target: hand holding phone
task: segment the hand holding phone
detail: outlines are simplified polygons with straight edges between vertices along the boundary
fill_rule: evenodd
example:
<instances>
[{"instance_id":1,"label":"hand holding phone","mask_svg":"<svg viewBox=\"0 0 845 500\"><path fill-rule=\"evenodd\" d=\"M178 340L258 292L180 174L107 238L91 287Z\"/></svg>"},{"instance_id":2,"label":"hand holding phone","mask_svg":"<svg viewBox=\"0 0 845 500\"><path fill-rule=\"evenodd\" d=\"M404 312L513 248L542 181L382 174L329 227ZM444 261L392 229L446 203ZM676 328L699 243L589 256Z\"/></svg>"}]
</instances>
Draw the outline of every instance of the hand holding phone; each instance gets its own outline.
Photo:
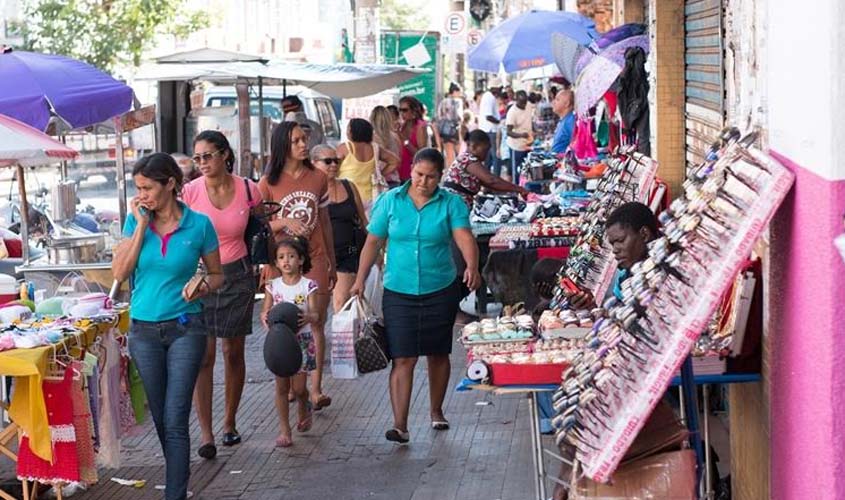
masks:
<instances>
[{"instance_id":1,"label":"hand holding phone","mask_svg":"<svg viewBox=\"0 0 845 500\"><path fill-rule=\"evenodd\" d=\"M138 198L133 197L130 203L133 215L135 216L136 221L140 224L145 224L149 223L150 218L153 213L146 208L142 206Z\"/></svg>"}]
</instances>

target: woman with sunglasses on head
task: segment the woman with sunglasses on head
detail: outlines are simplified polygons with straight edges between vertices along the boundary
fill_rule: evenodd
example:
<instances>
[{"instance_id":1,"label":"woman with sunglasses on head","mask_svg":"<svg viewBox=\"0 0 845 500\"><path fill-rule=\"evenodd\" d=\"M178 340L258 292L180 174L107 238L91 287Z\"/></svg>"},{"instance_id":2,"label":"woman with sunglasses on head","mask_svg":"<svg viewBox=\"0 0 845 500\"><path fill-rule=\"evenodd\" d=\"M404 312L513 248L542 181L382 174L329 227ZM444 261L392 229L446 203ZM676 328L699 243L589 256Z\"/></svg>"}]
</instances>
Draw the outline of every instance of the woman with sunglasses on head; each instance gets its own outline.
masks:
<instances>
[{"instance_id":1,"label":"woman with sunglasses on head","mask_svg":"<svg viewBox=\"0 0 845 500\"><path fill-rule=\"evenodd\" d=\"M306 239L309 244L309 254L313 269L305 276L317 283L317 311L319 318L312 328L316 349L317 362L316 370L311 372L310 401L316 411L331 405L331 399L322 393L322 379L325 350L325 336L324 331L330 296L337 279L333 237L328 207L329 203L328 182L325 174L314 167L309 158L306 134L296 122L283 122L275 126L272 134L270 159L264 174L258 184L264 200L276 202L281 205L281 210L273 216L269 223L277 241L294 236ZM264 275L264 281L276 277Z\"/></svg>"},{"instance_id":2,"label":"woman with sunglasses on head","mask_svg":"<svg viewBox=\"0 0 845 500\"><path fill-rule=\"evenodd\" d=\"M226 137L218 131L208 129L195 137L193 161L201 176L183 187L182 198L189 207L208 216L211 220L219 239L221 260L225 281L223 287L204 299L204 315L208 329L208 345L196 386L194 398L201 434L201 444L197 453L204 459L214 459L217 452L212 426L213 374L217 348L217 338L221 339L224 362L225 406L222 442L223 446L234 446L242 441L236 426L236 416L245 382L245 337L252 333L252 321L256 283L244 236L251 208L261 202L262 197L256 184L249 180L232 174L235 156Z\"/></svg>"},{"instance_id":3,"label":"woman with sunglasses on head","mask_svg":"<svg viewBox=\"0 0 845 500\"><path fill-rule=\"evenodd\" d=\"M428 141L427 124L423 118L424 114L424 109L422 104L419 100L412 96L403 96L399 102L399 108L401 124L400 131L400 137L402 141L401 161L399 169L400 180L404 182L411 178L411 168L415 154L421 149L427 147Z\"/></svg>"},{"instance_id":4,"label":"woman with sunglasses on head","mask_svg":"<svg viewBox=\"0 0 845 500\"><path fill-rule=\"evenodd\" d=\"M194 386L207 346L207 332L199 299L208 296L223 285L224 280L217 235L210 219L204 214L194 211L178 199L182 181L182 172L172 157L164 153L155 153L139 159L133 169L133 178L138 194L131 201L132 213L128 215L123 230L124 240L116 247L111 269L118 283L133 278L130 315L132 321L128 341L130 354L139 371L164 456L166 479L165 499L170 500L186 499L190 468L190 437L188 423ZM196 275L200 261L204 264L207 275Z\"/></svg>"},{"instance_id":5,"label":"woman with sunglasses on head","mask_svg":"<svg viewBox=\"0 0 845 500\"><path fill-rule=\"evenodd\" d=\"M326 174L328 180L329 210L334 242L334 250L337 267L337 282L333 291L333 309L336 313L344 305L351 295L350 290L356 278L361 248L366 238L366 227L368 220L359 192L354 184L345 179L338 179L338 168L340 161L333 147L326 145L318 145L311 150L311 161L318 169Z\"/></svg>"}]
</instances>

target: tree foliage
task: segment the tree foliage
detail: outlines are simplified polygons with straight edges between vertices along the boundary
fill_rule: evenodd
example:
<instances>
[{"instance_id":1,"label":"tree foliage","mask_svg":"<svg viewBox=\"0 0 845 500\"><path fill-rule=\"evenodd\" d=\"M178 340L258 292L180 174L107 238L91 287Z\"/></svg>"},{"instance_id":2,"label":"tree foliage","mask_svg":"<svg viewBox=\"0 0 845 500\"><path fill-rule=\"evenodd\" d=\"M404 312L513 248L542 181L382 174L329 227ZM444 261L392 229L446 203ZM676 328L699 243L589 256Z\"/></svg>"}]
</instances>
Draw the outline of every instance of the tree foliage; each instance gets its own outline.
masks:
<instances>
[{"instance_id":1,"label":"tree foliage","mask_svg":"<svg viewBox=\"0 0 845 500\"><path fill-rule=\"evenodd\" d=\"M382 0L380 5L379 18L380 25L383 29L398 30L427 30L429 23L429 18L423 11L423 3L419 0L412 1L406 0ZM442 0L433 0L436 1L444 1Z\"/></svg>"},{"instance_id":2,"label":"tree foliage","mask_svg":"<svg viewBox=\"0 0 845 500\"><path fill-rule=\"evenodd\" d=\"M156 35L167 34L183 37L209 25L208 15L201 11L187 12L184 0L41 0L31 4L26 8L27 24L23 29L24 45L29 50L67 55L87 62L106 71L113 71L118 64L139 65L144 51L154 46Z\"/></svg>"}]
</instances>

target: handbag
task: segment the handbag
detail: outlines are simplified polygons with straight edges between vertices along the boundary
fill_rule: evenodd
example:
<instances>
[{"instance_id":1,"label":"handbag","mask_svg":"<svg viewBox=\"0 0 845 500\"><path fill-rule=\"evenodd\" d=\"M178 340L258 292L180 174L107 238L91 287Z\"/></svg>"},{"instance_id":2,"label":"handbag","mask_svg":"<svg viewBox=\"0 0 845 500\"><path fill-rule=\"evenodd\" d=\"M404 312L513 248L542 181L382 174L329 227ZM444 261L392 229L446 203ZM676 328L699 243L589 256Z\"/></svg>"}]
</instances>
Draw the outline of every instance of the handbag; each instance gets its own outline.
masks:
<instances>
[{"instance_id":1,"label":"handbag","mask_svg":"<svg viewBox=\"0 0 845 500\"><path fill-rule=\"evenodd\" d=\"M439 131L441 138L448 138L446 139L456 138L458 134L457 131L457 125L454 121L447 119L443 119L438 121L438 125Z\"/></svg>"},{"instance_id":2,"label":"handbag","mask_svg":"<svg viewBox=\"0 0 845 500\"><path fill-rule=\"evenodd\" d=\"M384 326L380 323L379 319L375 316L366 300L358 297L357 303L360 314L359 334L354 343L354 348L357 367L359 373L363 374L381 370L387 367L389 363Z\"/></svg>"},{"instance_id":3,"label":"handbag","mask_svg":"<svg viewBox=\"0 0 845 500\"><path fill-rule=\"evenodd\" d=\"M247 249L248 255L253 265L262 264L268 264L272 261L274 237L268 223L269 217L282 209L278 203L262 201L260 205L254 205L248 181L245 177L244 180L250 211L244 235L244 239ZM262 214L257 214L255 210L256 206L262 206Z\"/></svg>"}]
</instances>

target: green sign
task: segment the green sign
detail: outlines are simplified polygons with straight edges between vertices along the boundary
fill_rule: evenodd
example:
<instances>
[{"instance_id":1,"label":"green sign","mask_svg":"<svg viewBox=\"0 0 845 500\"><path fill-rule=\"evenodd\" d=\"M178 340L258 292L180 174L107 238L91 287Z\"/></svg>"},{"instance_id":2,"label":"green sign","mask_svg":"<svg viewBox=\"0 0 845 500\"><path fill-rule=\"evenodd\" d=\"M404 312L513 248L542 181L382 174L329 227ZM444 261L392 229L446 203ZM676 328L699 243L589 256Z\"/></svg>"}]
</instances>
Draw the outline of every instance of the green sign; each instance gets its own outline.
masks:
<instances>
[{"instance_id":1,"label":"green sign","mask_svg":"<svg viewBox=\"0 0 845 500\"><path fill-rule=\"evenodd\" d=\"M420 100L427 107L429 118L436 114L437 90L437 83L438 79L437 70L439 58L439 34L420 32L382 31L381 38L381 52L384 64L399 64L404 65L408 64L402 53L421 42L431 59L420 68L429 69L429 72L419 75L397 86L401 96L410 95Z\"/></svg>"}]
</instances>

